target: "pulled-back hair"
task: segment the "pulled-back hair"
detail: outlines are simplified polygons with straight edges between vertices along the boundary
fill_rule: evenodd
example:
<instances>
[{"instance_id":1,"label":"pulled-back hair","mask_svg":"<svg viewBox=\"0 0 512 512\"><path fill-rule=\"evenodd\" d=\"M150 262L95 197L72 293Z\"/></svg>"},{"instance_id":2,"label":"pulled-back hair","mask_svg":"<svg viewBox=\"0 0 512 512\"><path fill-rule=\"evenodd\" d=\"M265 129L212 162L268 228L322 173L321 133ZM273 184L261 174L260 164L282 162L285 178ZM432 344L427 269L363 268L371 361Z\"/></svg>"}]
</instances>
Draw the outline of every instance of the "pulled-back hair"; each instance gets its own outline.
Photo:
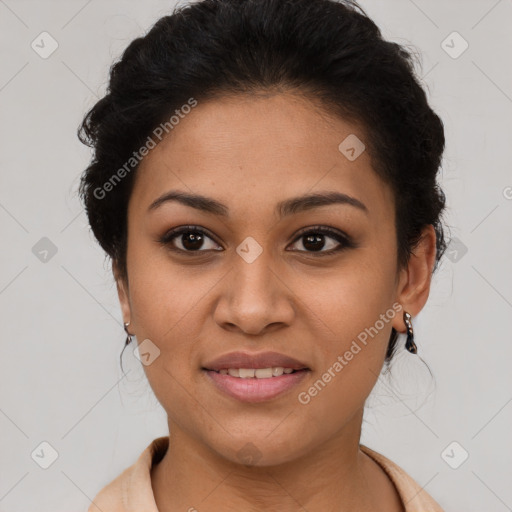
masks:
<instances>
[{"instance_id":1,"label":"pulled-back hair","mask_svg":"<svg viewBox=\"0 0 512 512\"><path fill-rule=\"evenodd\" d=\"M107 92L86 115L78 131L79 140L95 149L93 159L82 175L79 192L95 237L119 270L119 277L126 279L127 207L137 169L127 170L126 163L147 140L149 135L192 98L198 102L233 95L292 91L321 103L327 112L357 123L364 128L366 146L375 172L392 188L394 195L398 254L397 269L404 268L421 236L422 228L430 224L435 227L437 242L435 269L446 247L441 219L446 199L436 180L445 144L443 123L430 107L414 67L414 54L398 44L384 40L379 29L355 1L315 0L203 0L176 8L172 14L159 19L145 35L132 41L119 60L112 65ZM108 195L97 193L124 166L123 178L109 187ZM397 331L392 329L385 361L390 361L396 347Z\"/></svg>"}]
</instances>

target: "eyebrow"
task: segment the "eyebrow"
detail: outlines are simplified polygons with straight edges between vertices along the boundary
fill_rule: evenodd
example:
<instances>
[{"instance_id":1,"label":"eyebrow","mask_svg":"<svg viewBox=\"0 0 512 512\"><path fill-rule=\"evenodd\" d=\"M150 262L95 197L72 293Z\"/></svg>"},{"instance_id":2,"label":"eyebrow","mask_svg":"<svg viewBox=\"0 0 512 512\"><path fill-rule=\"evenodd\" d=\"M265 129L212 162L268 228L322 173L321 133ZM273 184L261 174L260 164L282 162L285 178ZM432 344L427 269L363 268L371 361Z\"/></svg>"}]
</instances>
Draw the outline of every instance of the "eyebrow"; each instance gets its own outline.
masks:
<instances>
[{"instance_id":1,"label":"eyebrow","mask_svg":"<svg viewBox=\"0 0 512 512\"><path fill-rule=\"evenodd\" d=\"M275 211L280 218L301 212L320 207L336 204L342 204L352 206L368 214L369 212L365 204L356 198L340 192L326 191L295 197L279 202L276 206ZM156 209L166 202L177 202L204 212L224 217L229 217L229 208L225 205L214 199L202 195L173 190L164 194L151 203L148 209L148 212Z\"/></svg>"}]
</instances>

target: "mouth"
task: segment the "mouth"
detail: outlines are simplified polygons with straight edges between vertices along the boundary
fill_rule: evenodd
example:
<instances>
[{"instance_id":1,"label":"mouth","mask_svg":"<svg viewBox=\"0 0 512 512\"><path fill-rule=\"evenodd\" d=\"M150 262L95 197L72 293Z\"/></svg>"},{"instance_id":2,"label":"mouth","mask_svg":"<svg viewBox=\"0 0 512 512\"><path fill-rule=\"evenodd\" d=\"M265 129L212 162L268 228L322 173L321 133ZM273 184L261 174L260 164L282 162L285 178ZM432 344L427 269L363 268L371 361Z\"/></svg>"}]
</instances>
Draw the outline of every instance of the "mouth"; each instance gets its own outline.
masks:
<instances>
[{"instance_id":1,"label":"mouth","mask_svg":"<svg viewBox=\"0 0 512 512\"><path fill-rule=\"evenodd\" d=\"M267 368L234 368L215 370L211 370L204 368L202 370L212 371L221 375L228 375L235 378L246 379L266 379L280 377L285 374L286 375L299 372L307 369L308 368L297 369L278 367L271 367Z\"/></svg>"},{"instance_id":2,"label":"mouth","mask_svg":"<svg viewBox=\"0 0 512 512\"><path fill-rule=\"evenodd\" d=\"M282 373L279 375L272 375L268 378L268 369L244 369L231 369L224 371L219 371L203 369L203 371L217 390L226 395L239 401L253 403L268 401L281 396L298 386L310 371L309 369L292 370L288 373ZM255 377L248 376L242 377L241 375L251 375L257 371L265 372L265 376ZM277 368L276 374L280 373L283 368ZM239 376L234 376L229 373L238 373Z\"/></svg>"},{"instance_id":3,"label":"mouth","mask_svg":"<svg viewBox=\"0 0 512 512\"><path fill-rule=\"evenodd\" d=\"M201 371L208 377L208 382L223 394L240 401L256 403L271 400L281 396L298 386L311 370L303 363L289 356L273 352L254 354L243 352L237 352L222 356L202 367Z\"/></svg>"}]
</instances>

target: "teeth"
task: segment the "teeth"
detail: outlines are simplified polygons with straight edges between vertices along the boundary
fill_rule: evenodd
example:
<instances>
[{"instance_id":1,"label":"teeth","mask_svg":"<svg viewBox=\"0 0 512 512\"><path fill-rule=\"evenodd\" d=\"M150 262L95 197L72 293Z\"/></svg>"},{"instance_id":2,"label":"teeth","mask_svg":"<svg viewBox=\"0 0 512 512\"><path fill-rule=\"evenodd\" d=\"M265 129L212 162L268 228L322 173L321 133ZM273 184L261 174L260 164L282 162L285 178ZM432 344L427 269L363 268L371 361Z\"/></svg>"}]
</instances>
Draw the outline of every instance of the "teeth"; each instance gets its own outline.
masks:
<instances>
[{"instance_id":1,"label":"teeth","mask_svg":"<svg viewBox=\"0 0 512 512\"><path fill-rule=\"evenodd\" d=\"M255 377L258 378L271 378L273 375L273 368L268 368L264 369L256 369L255 372Z\"/></svg>"},{"instance_id":2,"label":"teeth","mask_svg":"<svg viewBox=\"0 0 512 512\"><path fill-rule=\"evenodd\" d=\"M291 374L294 370L290 368L276 367L268 367L270 368L258 369L247 369L243 368L237 369L229 368L231 369L222 369L218 372L223 375L229 375L233 377L246 378L256 378L263 379L282 376L284 374Z\"/></svg>"}]
</instances>

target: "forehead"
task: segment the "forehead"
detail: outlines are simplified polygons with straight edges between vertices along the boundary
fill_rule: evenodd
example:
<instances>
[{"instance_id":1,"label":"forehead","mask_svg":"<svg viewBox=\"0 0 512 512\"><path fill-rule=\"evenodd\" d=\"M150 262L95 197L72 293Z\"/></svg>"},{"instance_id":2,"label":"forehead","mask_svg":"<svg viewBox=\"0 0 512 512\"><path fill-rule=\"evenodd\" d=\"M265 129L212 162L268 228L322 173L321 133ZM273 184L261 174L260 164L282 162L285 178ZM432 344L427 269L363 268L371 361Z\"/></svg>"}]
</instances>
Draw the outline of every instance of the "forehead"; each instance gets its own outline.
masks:
<instances>
[{"instance_id":1,"label":"forehead","mask_svg":"<svg viewBox=\"0 0 512 512\"><path fill-rule=\"evenodd\" d=\"M356 197L367 205L372 216L388 215L392 206L392 195L390 190L373 170L369 154L365 150L355 159L350 159L338 148L345 139L352 145L364 144L365 134L361 128L338 117L329 115L317 105L302 97L289 94L278 94L264 97L235 96L200 103L188 114L184 115L164 139L143 160L139 166L131 200L131 208L142 214L157 197L169 190L180 190L214 197L230 207L230 212L242 215L249 210L273 212L276 203L289 197L322 190L336 191ZM354 148L360 152L362 145Z\"/></svg>"}]
</instances>

